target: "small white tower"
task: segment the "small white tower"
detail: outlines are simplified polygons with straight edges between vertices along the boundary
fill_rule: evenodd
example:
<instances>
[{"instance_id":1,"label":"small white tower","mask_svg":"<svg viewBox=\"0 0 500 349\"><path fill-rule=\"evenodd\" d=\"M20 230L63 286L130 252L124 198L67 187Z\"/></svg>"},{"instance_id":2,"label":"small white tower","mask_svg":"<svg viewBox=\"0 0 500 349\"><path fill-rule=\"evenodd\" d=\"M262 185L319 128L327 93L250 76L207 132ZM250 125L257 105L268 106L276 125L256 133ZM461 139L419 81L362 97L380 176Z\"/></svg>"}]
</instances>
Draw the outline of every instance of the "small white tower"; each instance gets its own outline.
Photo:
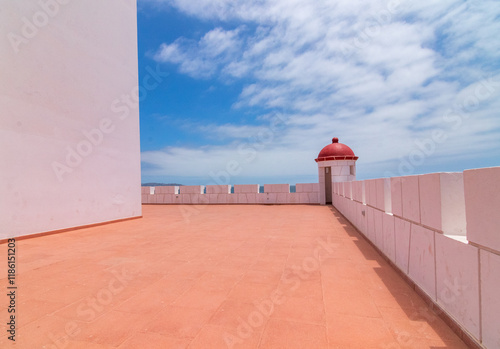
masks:
<instances>
[{"instance_id":1,"label":"small white tower","mask_svg":"<svg viewBox=\"0 0 500 349\"><path fill-rule=\"evenodd\" d=\"M358 158L354 153L351 148L344 144L338 143L338 138L332 138L332 143L324 147L320 152L318 156L315 160L318 164L319 185L320 197L320 204L323 205L332 203L332 196L333 182L353 181L356 180L356 161Z\"/></svg>"}]
</instances>

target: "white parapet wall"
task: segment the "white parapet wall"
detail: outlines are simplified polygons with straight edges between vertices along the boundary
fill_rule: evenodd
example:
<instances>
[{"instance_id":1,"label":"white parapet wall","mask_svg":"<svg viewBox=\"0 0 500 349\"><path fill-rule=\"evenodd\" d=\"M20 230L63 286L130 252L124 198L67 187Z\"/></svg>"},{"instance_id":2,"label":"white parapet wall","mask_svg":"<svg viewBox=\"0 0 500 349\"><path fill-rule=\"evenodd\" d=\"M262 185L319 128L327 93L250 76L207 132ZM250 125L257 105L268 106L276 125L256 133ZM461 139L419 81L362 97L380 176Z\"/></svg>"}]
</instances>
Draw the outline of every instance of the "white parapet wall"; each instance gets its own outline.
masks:
<instances>
[{"instance_id":1,"label":"white parapet wall","mask_svg":"<svg viewBox=\"0 0 500 349\"><path fill-rule=\"evenodd\" d=\"M145 204L319 204L319 183L300 183L296 185L296 193L290 193L290 184L264 184L264 192L259 193L259 185L255 184L249 185L234 185L234 193L231 193L231 186L227 185L219 185L167 187L142 187L142 203Z\"/></svg>"},{"instance_id":2,"label":"white parapet wall","mask_svg":"<svg viewBox=\"0 0 500 349\"><path fill-rule=\"evenodd\" d=\"M333 205L391 261L457 323L470 337L487 348L500 348L500 228L500 167L469 170L460 173L440 173L349 182L334 183L332 190Z\"/></svg>"},{"instance_id":3,"label":"white parapet wall","mask_svg":"<svg viewBox=\"0 0 500 349\"><path fill-rule=\"evenodd\" d=\"M87 0L83 1L53 0L49 1L18 0L1 2L0 19L0 111L0 239L23 236L141 216L139 117L138 98L137 13L135 0Z\"/></svg>"}]
</instances>

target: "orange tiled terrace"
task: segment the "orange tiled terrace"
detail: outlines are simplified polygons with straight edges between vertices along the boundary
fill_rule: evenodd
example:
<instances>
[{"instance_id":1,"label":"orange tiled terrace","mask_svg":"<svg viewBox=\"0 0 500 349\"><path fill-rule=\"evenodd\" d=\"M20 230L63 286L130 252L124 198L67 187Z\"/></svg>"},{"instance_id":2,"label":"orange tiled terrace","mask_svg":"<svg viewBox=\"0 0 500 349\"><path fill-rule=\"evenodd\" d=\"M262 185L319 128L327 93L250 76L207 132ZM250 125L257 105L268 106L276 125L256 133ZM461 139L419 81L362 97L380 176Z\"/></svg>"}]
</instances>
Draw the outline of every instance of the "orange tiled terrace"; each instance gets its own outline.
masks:
<instances>
[{"instance_id":1,"label":"orange tiled terrace","mask_svg":"<svg viewBox=\"0 0 500 349\"><path fill-rule=\"evenodd\" d=\"M424 301L350 224L332 206L289 205L185 206L157 206L143 205L143 218L17 241L18 331L15 347L20 348L312 348L467 348L457 335L428 307ZM1 348L7 343L6 323L2 322ZM7 279L0 280L6 288Z\"/></svg>"}]
</instances>

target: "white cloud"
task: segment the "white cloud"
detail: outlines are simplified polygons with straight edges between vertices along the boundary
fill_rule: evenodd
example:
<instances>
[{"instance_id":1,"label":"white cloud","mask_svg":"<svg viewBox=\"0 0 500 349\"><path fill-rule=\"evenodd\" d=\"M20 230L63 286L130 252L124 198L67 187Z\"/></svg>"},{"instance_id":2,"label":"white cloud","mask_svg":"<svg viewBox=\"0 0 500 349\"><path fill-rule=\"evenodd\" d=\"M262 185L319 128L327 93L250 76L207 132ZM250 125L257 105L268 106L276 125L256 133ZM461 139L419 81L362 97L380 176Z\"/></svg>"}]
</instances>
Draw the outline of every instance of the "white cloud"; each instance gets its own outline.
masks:
<instances>
[{"instance_id":1,"label":"white cloud","mask_svg":"<svg viewBox=\"0 0 500 349\"><path fill-rule=\"evenodd\" d=\"M254 164L257 172L271 171L273 159L282 159L285 153L294 153L292 160L285 160L287 167L299 174L309 161L332 136L346 136L344 140L368 163L398 161L415 147L415 140L426 139L433 129L445 130L449 140L433 153L433 161L447 161L448 156L459 154L465 156L498 148L500 124L498 113L498 84L486 99L481 100L479 108L467 110L467 117L459 128L454 129L451 122L445 122L442 116L462 102L485 77L496 76L499 70L500 42L496 37L500 31L500 1L464 1L455 0L414 2L399 0L380 1L324 0L307 1L299 0L143 0L174 7L185 14L202 19L215 19L236 26L233 30L213 29L196 41L181 39L161 45L155 57L158 61L178 64L180 71L196 78L207 77L246 79L250 81L242 90L238 100L234 101L234 108L259 107L265 109L286 109L290 117L287 127L273 142L259 151L262 161ZM180 159L185 156L202 156L208 168L214 165L223 166L232 152L212 145L199 153L189 154L192 150L175 148L144 154L143 161L161 166L167 160L182 167L190 165ZM258 132L259 128L255 126L214 125L209 127L214 135L231 139L244 138L245 134ZM461 142L463 138L471 139L474 145ZM255 30L247 29L250 22Z\"/></svg>"},{"instance_id":2,"label":"white cloud","mask_svg":"<svg viewBox=\"0 0 500 349\"><path fill-rule=\"evenodd\" d=\"M238 51L240 44L239 40L240 27L234 30L226 31L221 28L215 28L204 35L198 42L184 38L180 38L170 44L163 43L153 56L154 59L159 62L179 64L179 68L181 72L196 78L206 78L211 76L216 72L219 65L230 63L234 55Z\"/></svg>"}]
</instances>

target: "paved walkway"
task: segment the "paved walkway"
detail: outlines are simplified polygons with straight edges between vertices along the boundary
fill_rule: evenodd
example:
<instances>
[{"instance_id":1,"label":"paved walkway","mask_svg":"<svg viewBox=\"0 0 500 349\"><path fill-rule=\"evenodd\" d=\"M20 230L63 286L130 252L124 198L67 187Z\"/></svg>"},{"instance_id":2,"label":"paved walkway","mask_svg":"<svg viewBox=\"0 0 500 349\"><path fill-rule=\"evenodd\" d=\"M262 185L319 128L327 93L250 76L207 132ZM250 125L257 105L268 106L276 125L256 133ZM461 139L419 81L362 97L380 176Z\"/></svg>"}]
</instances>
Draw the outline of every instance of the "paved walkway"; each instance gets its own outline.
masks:
<instances>
[{"instance_id":1,"label":"paved walkway","mask_svg":"<svg viewBox=\"0 0 500 349\"><path fill-rule=\"evenodd\" d=\"M143 206L144 218L49 236L17 241L18 276L17 333L16 348L204 348L343 348L467 348L456 335L427 307L423 301L348 223L330 207L298 205L294 206ZM7 298L2 299L0 348L11 348L6 336ZM5 260L7 245L0 245L1 260ZM1 288L5 290L6 278L0 280ZM8 273L2 268L2 278Z\"/></svg>"}]
</instances>

